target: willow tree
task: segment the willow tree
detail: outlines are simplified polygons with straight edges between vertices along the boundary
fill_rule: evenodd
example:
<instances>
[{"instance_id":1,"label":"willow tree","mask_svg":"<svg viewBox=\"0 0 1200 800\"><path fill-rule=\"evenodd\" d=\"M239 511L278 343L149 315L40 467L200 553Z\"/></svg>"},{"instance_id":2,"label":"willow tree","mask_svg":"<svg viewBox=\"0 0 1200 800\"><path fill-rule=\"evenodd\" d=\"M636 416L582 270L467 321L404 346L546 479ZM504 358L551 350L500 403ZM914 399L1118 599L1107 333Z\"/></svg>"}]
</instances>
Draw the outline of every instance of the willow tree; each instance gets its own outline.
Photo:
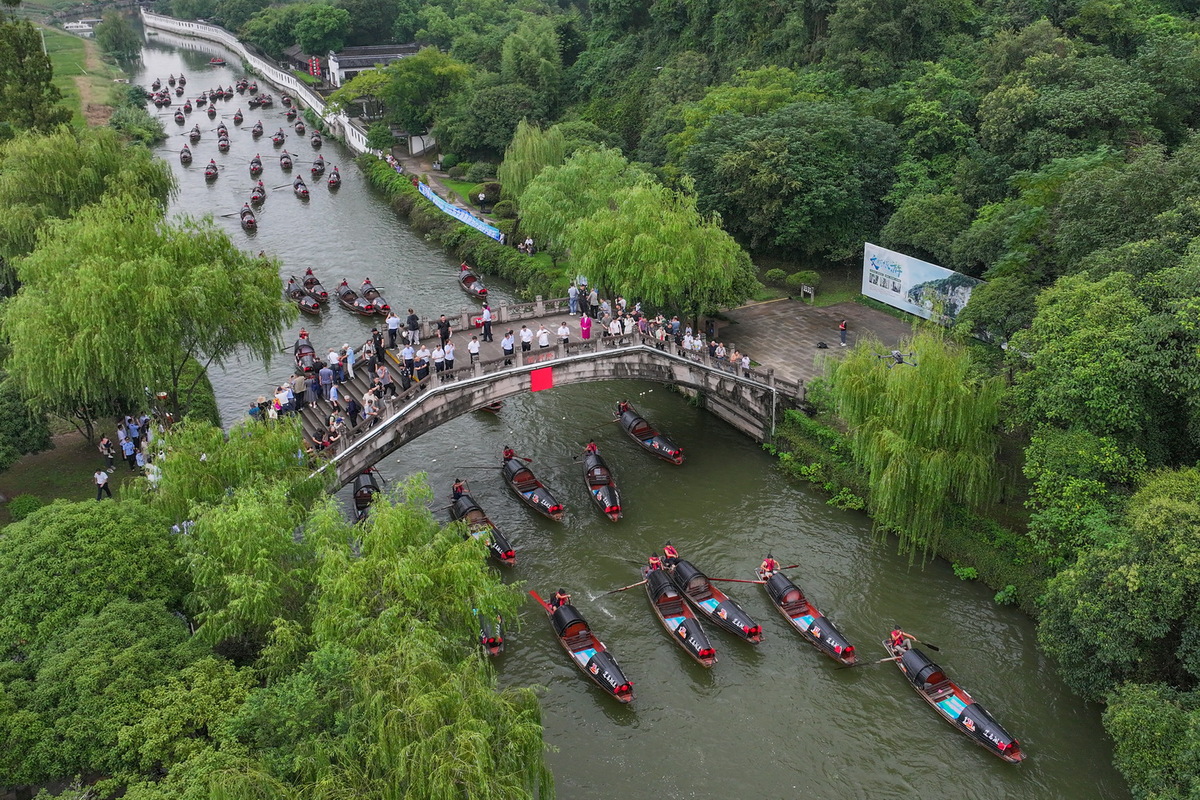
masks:
<instances>
[{"instance_id":1,"label":"willow tree","mask_svg":"<svg viewBox=\"0 0 1200 800\"><path fill-rule=\"evenodd\" d=\"M146 388L169 393L171 409L181 417L204 372L185 380L190 363L221 364L232 357L256 357L265 362L277 351L280 334L295 310L283 301L278 269L271 262L244 254L212 222L164 222L159 204L141 192L109 194L104 203L86 206L71 219L52 222L32 254L15 262L22 288L8 306L2 325L12 347L8 368L34 407L57 408L64 396L86 408L103 409L120 400L142 397Z\"/></svg>"},{"instance_id":2,"label":"willow tree","mask_svg":"<svg viewBox=\"0 0 1200 800\"><path fill-rule=\"evenodd\" d=\"M577 152L560 166L548 166L538 173L519 196L522 229L537 239L540 244L566 249L568 228L581 219L589 216L605 206L617 191L648 181L650 177L639 168L632 165L616 149L600 148Z\"/></svg>"},{"instance_id":3,"label":"willow tree","mask_svg":"<svg viewBox=\"0 0 1200 800\"><path fill-rule=\"evenodd\" d=\"M529 184L544 168L562 165L565 152L565 140L561 131L556 126L546 130L523 119L518 125L512 141L505 152L504 159L498 171L498 177L506 197L519 198Z\"/></svg>"},{"instance_id":4,"label":"willow tree","mask_svg":"<svg viewBox=\"0 0 1200 800\"><path fill-rule=\"evenodd\" d=\"M895 363L877 341L863 340L840 361L830 360L832 395L838 413L850 428L855 462L868 474L871 511L878 526L898 532L901 548L911 556L934 549L946 518L959 506L976 507L995 499L998 486L995 464L998 422L1004 386L1000 378L978 378L965 349L946 339L943 331L924 329L899 346L905 352L912 352L915 365Z\"/></svg>"},{"instance_id":5,"label":"willow tree","mask_svg":"<svg viewBox=\"0 0 1200 800\"><path fill-rule=\"evenodd\" d=\"M752 292L756 283L748 254L721 228L719 218L698 213L694 198L648 180L610 195L602 207L568 228L566 238L578 269L602 290L635 298L655 307L695 314L742 303Z\"/></svg>"}]
</instances>

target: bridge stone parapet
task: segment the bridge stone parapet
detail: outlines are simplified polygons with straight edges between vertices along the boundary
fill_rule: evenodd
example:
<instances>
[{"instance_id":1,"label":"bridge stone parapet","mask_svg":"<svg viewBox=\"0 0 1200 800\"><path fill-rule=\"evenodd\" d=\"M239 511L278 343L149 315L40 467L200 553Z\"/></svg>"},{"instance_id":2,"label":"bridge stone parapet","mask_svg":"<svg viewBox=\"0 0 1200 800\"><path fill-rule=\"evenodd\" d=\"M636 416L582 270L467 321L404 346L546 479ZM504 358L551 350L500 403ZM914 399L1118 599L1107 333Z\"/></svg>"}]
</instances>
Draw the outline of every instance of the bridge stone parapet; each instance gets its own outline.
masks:
<instances>
[{"instance_id":1,"label":"bridge stone parapet","mask_svg":"<svg viewBox=\"0 0 1200 800\"><path fill-rule=\"evenodd\" d=\"M711 412L758 442L773 436L777 416L784 409L794 407L804 398L803 384L776 380L772 370L736 370L699 353L682 353L637 335L589 341L516 355L512 365L504 365L502 358L458 368L441 382L434 376L406 391L393 406L394 412L370 430L365 430L321 469L335 471L337 485L343 485L413 439L457 417L495 402L531 391L531 374L538 370L550 370L553 386L616 380L643 380L690 389Z\"/></svg>"}]
</instances>

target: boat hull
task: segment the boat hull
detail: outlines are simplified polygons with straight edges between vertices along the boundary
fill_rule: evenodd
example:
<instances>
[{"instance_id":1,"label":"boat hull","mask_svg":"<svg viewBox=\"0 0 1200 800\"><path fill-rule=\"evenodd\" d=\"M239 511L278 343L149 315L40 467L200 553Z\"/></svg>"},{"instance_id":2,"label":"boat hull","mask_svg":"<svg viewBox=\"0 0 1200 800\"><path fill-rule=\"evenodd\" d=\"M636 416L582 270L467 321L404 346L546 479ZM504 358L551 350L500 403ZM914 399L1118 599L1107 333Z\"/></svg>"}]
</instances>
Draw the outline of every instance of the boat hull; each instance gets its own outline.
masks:
<instances>
[{"instance_id":1,"label":"boat hull","mask_svg":"<svg viewBox=\"0 0 1200 800\"><path fill-rule=\"evenodd\" d=\"M844 665L853 665L858 660L855 649L834 625L809 601L800 588L793 583L782 572L778 572L763 586L774 608L779 612L792 628L821 653ZM755 573L757 580L764 580L762 569L756 569ZM792 599L792 592L799 596Z\"/></svg>"},{"instance_id":2,"label":"boat hull","mask_svg":"<svg viewBox=\"0 0 1200 800\"><path fill-rule=\"evenodd\" d=\"M713 585L706 575L698 570L688 561L681 559L666 570L678 590L701 618L709 621L744 641L758 645L763 639L761 626L734 601Z\"/></svg>"}]
</instances>

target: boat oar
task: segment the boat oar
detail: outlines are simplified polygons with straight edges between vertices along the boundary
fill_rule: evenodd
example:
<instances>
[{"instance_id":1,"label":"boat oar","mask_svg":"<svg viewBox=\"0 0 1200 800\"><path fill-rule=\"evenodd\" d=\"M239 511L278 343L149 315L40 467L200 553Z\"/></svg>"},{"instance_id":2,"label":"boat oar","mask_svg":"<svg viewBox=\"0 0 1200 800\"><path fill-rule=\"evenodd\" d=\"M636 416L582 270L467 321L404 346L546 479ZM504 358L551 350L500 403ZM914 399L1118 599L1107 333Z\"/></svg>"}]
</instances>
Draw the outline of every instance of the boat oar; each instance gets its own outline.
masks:
<instances>
[{"instance_id":1,"label":"boat oar","mask_svg":"<svg viewBox=\"0 0 1200 800\"><path fill-rule=\"evenodd\" d=\"M921 640L914 637L914 641L915 641L935 651L941 651L941 648L933 644L926 641Z\"/></svg>"},{"instance_id":2,"label":"boat oar","mask_svg":"<svg viewBox=\"0 0 1200 800\"><path fill-rule=\"evenodd\" d=\"M621 592L628 590L628 589L643 585L648 581L643 580L636 583L616 589L604 592L602 596L614 593Z\"/></svg>"},{"instance_id":3,"label":"boat oar","mask_svg":"<svg viewBox=\"0 0 1200 800\"><path fill-rule=\"evenodd\" d=\"M884 658L874 661L857 662L853 664L839 666L834 669L846 669L871 665L875 665L898 660L900 657L894 657Z\"/></svg>"},{"instance_id":4,"label":"boat oar","mask_svg":"<svg viewBox=\"0 0 1200 800\"><path fill-rule=\"evenodd\" d=\"M713 581L734 582L757 584L764 584L767 582L763 580L733 579L729 579L710 577L709 580Z\"/></svg>"}]
</instances>

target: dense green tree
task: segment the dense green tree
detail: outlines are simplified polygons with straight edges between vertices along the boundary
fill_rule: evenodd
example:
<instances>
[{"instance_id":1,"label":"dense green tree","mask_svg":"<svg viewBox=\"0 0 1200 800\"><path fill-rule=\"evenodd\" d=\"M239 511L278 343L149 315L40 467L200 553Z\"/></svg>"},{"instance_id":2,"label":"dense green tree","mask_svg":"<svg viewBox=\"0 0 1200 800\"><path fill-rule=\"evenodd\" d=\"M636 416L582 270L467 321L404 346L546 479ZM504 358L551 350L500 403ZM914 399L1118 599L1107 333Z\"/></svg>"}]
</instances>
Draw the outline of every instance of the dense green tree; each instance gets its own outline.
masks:
<instances>
[{"instance_id":1,"label":"dense green tree","mask_svg":"<svg viewBox=\"0 0 1200 800\"><path fill-rule=\"evenodd\" d=\"M539 127L522 120L518 125L512 141L506 150L497 176L507 197L519 198L531 181L545 168L562 165L565 157L565 139L560 125L544 131Z\"/></svg>"},{"instance_id":2,"label":"dense green tree","mask_svg":"<svg viewBox=\"0 0 1200 800\"><path fill-rule=\"evenodd\" d=\"M229 30L238 31L256 14L270 6L270 0L218 0L212 16Z\"/></svg>"},{"instance_id":3,"label":"dense green tree","mask_svg":"<svg viewBox=\"0 0 1200 800\"><path fill-rule=\"evenodd\" d=\"M109 12L104 15L102 22L95 27L95 37L101 48L108 54L119 59L131 59L137 57L141 50L142 42L129 19L123 14L116 12Z\"/></svg>"},{"instance_id":4,"label":"dense green tree","mask_svg":"<svg viewBox=\"0 0 1200 800\"><path fill-rule=\"evenodd\" d=\"M0 380L0 470L7 469L23 455L43 451L52 448L50 433L45 414L40 414L32 411L15 384L7 380Z\"/></svg>"},{"instance_id":5,"label":"dense green tree","mask_svg":"<svg viewBox=\"0 0 1200 800\"><path fill-rule=\"evenodd\" d=\"M43 53L41 36L29 21L0 18L0 129L7 126L19 131L28 130L47 132L70 120L70 111L59 103L62 98L60 90L52 83L52 68L49 58ZM0 140L7 137L0 135Z\"/></svg>"},{"instance_id":6,"label":"dense green tree","mask_svg":"<svg viewBox=\"0 0 1200 800\"><path fill-rule=\"evenodd\" d=\"M392 39L393 26L403 4L398 0L337 0L336 6L347 11L350 16L350 25L345 35L346 45L357 46L382 44ZM412 37L407 37L401 40L407 42Z\"/></svg>"},{"instance_id":7,"label":"dense green tree","mask_svg":"<svg viewBox=\"0 0 1200 800\"><path fill-rule=\"evenodd\" d=\"M964 29L979 11L971 0L839 0L835 11L829 18L829 38L825 45L827 62L835 66L854 82L870 85L881 85L893 79L899 67L912 60L936 60L941 54L942 44L947 38Z\"/></svg>"},{"instance_id":8,"label":"dense green tree","mask_svg":"<svg viewBox=\"0 0 1200 800\"><path fill-rule=\"evenodd\" d=\"M731 112L712 119L686 157L683 166L695 180L702 210L719 212L728 229L756 248L770 246L845 259L860 250L863 239L880 225L885 217L882 199L890 187L897 138L891 125L863 115L847 104L819 103L794 103L755 119Z\"/></svg>"},{"instance_id":9,"label":"dense green tree","mask_svg":"<svg viewBox=\"0 0 1200 800\"><path fill-rule=\"evenodd\" d=\"M506 82L524 85L534 92L538 99L538 106L549 114L557 108L563 77L563 70L558 36L554 22L547 17L531 16L506 38L502 48L501 75Z\"/></svg>"},{"instance_id":10,"label":"dense green tree","mask_svg":"<svg viewBox=\"0 0 1200 800\"><path fill-rule=\"evenodd\" d=\"M519 123L525 119L539 125L545 120L545 114L534 91L521 84L500 83L475 89L463 106L455 115L439 120L436 130L439 137L453 152L486 156L497 156L502 154L511 142Z\"/></svg>"},{"instance_id":11,"label":"dense green tree","mask_svg":"<svg viewBox=\"0 0 1200 800\"><path fill-rule=\"evenodd\" d=\"M200 377L184 380L190 363L197 358L206 367L237 354L267 358L278 349L278 338L294 310L283 302L276 266L240 251L210 222L164 222L156 200L119 193L79 211L73 219L53 222L32 254L16 262L23 287L8 307L2 326L11 344L9 371L36 407L55 407L64 396L84 407L103 408L114 400L141 396L145 387L167 391L177 418L187 409ZM44 347L65 325L75 334L52 349ZM78 291L63 293L64 285L78 286Z\"/></svg>"},{"instance_id":12,"label":"dense green tree","mask_svg":"<svg viewBox=\"0 0 1200 800\"><path fill-rule=\"evenodd\" d=\"M294 31L296 42L305 53L322 55L341 50L351 23L350 12L343 8L317 3L306 7L295 24Z\"/></svg>"},{"instance_id":13,"label":"dense green tree","mask_svg":"<svg viewBox=\"0 0 1200 800\"><path fill-rule=\"evenodd\" d=\"M393 62L384 69L391 82L380 90L393 120L404 126L409 132L420 134L429 129L439 110L450 97L466 85L470 72L466 65L432 47L426 47L415 55Z\"/></svg>"},{"instance_id":14,"label":"dense green tree","mask_svg":"<svg viewBox=\"0 0 1200 800\"><path fill-rule=\"evenodd\" d=\"M886 365L879 355L884 349L877 341L861 341L843 360L830 360L831 390L837 413L851 430L854 460L868 476L870 510L878 526L898 532L901 550L913 556L932 552L953 509L958 506L979 507L995 500L998 484L995 459L998 443L997 432L1004 387L1001 378L976 376L968 351L948 339L938 329L922 329L899 348L912 354L917 366Z\"/></svg>"},{"instance_id":15,"label":"dense green tree","mask_svg":"<svg viewBox=\"0 0 1200 800\"><path fill-rule=\"evenodd\" d=\"M1197 764L1197 754L1200 750L1200 693L1180 691L1163 684L1127 683L1109 694L1103 720L1105 729L1114 744L1114 763L1129 783L1132 796L1137 800L1187 800L1200 791L1200 771Z\"/></svg>"},{"instance_id":16,"label":"dense green tree","mask_svg":"<svg viewBox=\"0 0 1200 800\"><path fill-rule=\"evenodd\" d=\"M972 209L959 195L952 193L911 195L897 208L881 231L881 240L884 245L941 264L951 263L953 246L956 239L971 223Z\"/></svg>"},{"instance_id":17,"label":"dense green tree","mask_svg":"<svg viewBox=\"0 0 1200 800\"><path fill-rule=\"evenodd\" d=\"M245 22L240 31L241 38L259 47L269 55L277 59L281 58L285 49L297 43L295 30L297 25L303 17L308 6L304 3L293 3L281 6L271 5L256 13Z\"/></svg>"}]
</instances>

